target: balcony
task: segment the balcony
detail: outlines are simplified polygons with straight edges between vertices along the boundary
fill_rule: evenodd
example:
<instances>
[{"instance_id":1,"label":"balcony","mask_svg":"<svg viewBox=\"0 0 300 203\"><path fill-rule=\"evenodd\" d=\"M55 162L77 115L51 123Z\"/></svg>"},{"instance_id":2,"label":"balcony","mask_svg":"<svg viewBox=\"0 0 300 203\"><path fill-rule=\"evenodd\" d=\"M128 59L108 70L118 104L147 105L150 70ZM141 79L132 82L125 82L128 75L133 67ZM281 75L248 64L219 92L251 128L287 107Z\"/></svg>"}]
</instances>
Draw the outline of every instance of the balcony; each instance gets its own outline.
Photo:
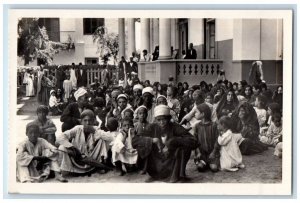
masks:
<instances>
[{"instance_id":1,"label":"balcony","mask_svg":"<svg viewBox=\"0 0 300 203\"><path fill-rule=\"evenodd\" d=\"M181 59L176 60L161 60L150 62L139 62L139 77L142 81L146 80L150 80L151 83L157 81L161 83L167 83L170 76L174 77L177 82L187 82L191 85L199 84L203 80L209 83L216 83L217 78L219 73L222 68L223 62L222 60L201 59L191 60Z\"/></svg>"}]
</instances>

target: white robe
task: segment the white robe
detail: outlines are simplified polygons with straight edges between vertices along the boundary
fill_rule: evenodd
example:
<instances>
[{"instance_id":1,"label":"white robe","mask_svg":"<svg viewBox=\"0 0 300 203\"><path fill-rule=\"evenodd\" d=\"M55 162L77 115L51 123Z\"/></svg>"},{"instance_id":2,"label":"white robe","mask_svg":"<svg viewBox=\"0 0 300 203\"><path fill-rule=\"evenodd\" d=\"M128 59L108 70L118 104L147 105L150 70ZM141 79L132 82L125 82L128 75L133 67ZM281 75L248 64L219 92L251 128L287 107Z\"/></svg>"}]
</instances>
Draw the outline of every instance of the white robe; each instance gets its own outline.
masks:
<instances>
[{"instance_id":1,"label":"white robe","mask_svg":"<svg viewBox=\"0 0 300 203\"><path fill-rule=\"evenodd\" d=\"M34 79L34 75L32 74L25 73L23 83L26 84L26 96L33 96L35 95L34 90L34 85L33 83Z\"/></svg>"},{"instance_id":2,"label":"white robe","mask_svg":"<svg viewBox=\"0 0 300 203\"><path fill-rule=\"evenodd\" d=\"M239 148L239 145L243 139L241 134L235 134L230 130L228 130L220 136L218 138L218 142L221 146L220 153L220 162L221 170L229 170L233 168L236 168L242 164L242 155Z\"/></svg>"},{"instance_id":3,"label":"white robe","mask_svg":"<svg viewBox=\"0 0 300 203\"><path fill-rule=\"evenodd\" d=\"M72 87L75 88L77 88L77 80L76 76L75 71L74 69L70 69L70 79L72 83Z\"/></svg>"},{"instance_id":4,"label":"white robe","mask_svg":"<svg viewBox=\"0 0 300 203\"><path fill-rule=\"evenodd\" d=\"M113 143L112 148L112 160L114 164L117 161L121 161L122 163L131 164L136 164L138 155L137 152L137 150L133 149L132 144L132 136L129 129L128 136L123 143L123 141L124 137L122 133L118 133Z\"/></svg>"},{"instance_id":5,"label":"white robe","mask_svg":"<svg viewBox=\"0 0 300 203\"><path fill-rule=\"evenodd\" d=\"M70 80L64 80L63 84L64 94L64 100L66 101L70 98L72 89L73 89L72 81Z\"/></svg>"},{"instance_id":6,"label":"white robe","mask_svg":"<svg viewBox=\"0 0 300 203\"><path fill-rule=\"evenodd\" d=\"M101 130L97 130L94 134L91 134L85 137L83 125L78 125L73 128L62 133L57 139L57 143L60 144L59 150L62 151L60 159L61 165L61 170L65 171L77 173L85 173L90 171L94 169L95 167L85 164L84 165L80 164L72 157L67 153L67 148L74 147L80 151L82 155L86 157L91 158L96 161L101 162L103 156L104 160L108 155L109 144L113 141L115 137L113 132L105 132Z\"/></svg>"},{"instance_id":7,"label":"white robe","mask_svg":"<svg viewBox=\"0 0 300 203\"><path fill-rule=\"evenodd\" d=\"M56 151L56 147L52 145L43 138L38 138L37 144L33 145L26 137L26 140L21 143L20 144L17 151L17 178L22 182L31 181L29 182L37 181L43 176L47 177L50 173L50 169L51 170L59 172L60 168L57 161L58 156L58 152ZM36 169L38 161L32 159L35 156L44 156L48 157L51 161L44 164L43 170Z\"/></svg>"}]
</instances>

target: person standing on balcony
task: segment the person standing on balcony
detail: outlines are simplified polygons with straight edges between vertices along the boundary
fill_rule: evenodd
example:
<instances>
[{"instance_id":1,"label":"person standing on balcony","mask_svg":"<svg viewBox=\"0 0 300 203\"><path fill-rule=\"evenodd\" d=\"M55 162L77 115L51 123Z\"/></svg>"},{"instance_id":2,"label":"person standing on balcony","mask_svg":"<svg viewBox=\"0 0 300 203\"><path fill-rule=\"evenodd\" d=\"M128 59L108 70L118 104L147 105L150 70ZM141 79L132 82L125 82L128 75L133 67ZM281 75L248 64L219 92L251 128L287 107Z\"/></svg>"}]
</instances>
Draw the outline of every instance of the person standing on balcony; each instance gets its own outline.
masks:
<instances>
[{"instance_id":1,"label":"person standing on balcony","mask_svg":"<svg viewBox=\"0 0 300 203\"><path fill-rule=\"evenodd\" d=\"M159 46L156 46L154 52L152 54L152 61L154 61L158 60L159 56Z\"/></svg>"},{"instance_id":2,"label":"person standing on balcony","mask_svg":"<svg viewBox=\"0 0 300 203\"><path fill-rule=\"evenodd\" d=\"M186 54L186 59L196 59L197 57L197 52L193 47L193 43L190 43L189 46L189 48Z\"/></svg>"},{"instance_id":3,"label":"person standing on balcony","mask_svg":"<svg viewBox=\"0 0 300 203\"><path fill-rule=\"evenodd\" d=\"M77 86L80 87L87 87L87 73L85 69L83 69L82 63L79 63L79 68L77 72Z\"/></svg>"},{"instance_id":4,"label":"person standing on balcony","mask_svg":"<svg viewBox=\"0 0 300 203\"><path fill-rule=\"evenodd\" d=\"M135 62L133 57L130 57L130 60L128 64L129 65L129 69L130 73L135 72L137 75L138 71L138 66L137 62Z\"/></svg>"},{"instance_id":5,"label":"person standing on balcony","mask_svg":"<svg viewBox=\"0 0 300 203\"><path fill-rule=\"evenodd\" d=\"M142 55L140 61L143 62L147 62L151 61L151 55L147 53L149 52L145 49L145 50L142 51Z\"/></svg>"}]
</instances>

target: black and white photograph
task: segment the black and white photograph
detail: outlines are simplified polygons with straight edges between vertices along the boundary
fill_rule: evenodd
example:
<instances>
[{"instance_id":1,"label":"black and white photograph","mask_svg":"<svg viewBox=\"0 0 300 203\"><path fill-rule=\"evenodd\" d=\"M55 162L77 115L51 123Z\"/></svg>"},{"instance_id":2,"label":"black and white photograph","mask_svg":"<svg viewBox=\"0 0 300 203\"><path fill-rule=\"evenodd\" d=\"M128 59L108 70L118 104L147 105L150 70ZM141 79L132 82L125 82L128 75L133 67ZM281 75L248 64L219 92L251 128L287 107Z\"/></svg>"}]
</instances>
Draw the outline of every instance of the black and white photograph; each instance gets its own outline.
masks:
<instances>
[{"instance_id":1,"label":"black and white photograph","mask_svg":"<svg viewBox=\"0 0 300 203\"><path fill-rule=\"evenodd\" d=\"M58 194L65 193L82 194L192 194L291 195L292 141L292 12L285 10L252 11L226 10L215 11L179 10L175 11L149 10L120 11L116 10L66 10L21 9L10 11L9 28L9 79L10 112L9 149L9 192L14 193L37 193Z\"/></svg>"}]
</instances>

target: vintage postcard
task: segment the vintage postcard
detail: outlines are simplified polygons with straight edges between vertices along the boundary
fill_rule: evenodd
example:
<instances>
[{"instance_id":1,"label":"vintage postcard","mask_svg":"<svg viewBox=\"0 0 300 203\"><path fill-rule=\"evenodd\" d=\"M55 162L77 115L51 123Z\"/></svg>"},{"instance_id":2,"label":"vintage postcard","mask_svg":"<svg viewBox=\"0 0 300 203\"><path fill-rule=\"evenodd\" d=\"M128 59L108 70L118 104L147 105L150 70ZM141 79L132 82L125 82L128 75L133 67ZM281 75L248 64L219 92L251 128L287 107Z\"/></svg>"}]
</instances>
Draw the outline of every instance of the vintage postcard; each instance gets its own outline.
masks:
<instances>
[{"instance_id":1,"label":"vintage postcard","mask_svg":"<svg viewBox=\"0 0 300 203\"><path fill-rule=\"evenodd\" d=\"M10 9L9 14L9 68L9 94L9 192L24 194L157 194L180 195L290 195L292 191L292 73L293 13L289 10L77 10L47 9Z\"/></svg>"}]
</instances>

